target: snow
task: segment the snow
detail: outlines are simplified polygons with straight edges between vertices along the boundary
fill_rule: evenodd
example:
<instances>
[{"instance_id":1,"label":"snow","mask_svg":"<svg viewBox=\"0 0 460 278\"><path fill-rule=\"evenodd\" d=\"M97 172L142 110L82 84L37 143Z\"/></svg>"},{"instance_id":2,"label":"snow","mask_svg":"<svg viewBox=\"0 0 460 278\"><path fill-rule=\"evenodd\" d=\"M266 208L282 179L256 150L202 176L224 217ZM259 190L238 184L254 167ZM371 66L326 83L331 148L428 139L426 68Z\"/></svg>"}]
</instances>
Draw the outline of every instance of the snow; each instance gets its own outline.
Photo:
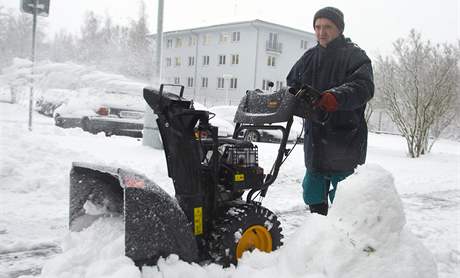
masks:
<instances>
[{"instance_id":1,"label":"snow","mask_svg":"<svg viewBox=\"0 0 460 278\"><path fill-rule=\"evenodd\" d=\"M281 222L285 236L283 248L269 254L256 251L244 254L237 267L223 268L216 264L202 265L186 263L174 255L161 259L156 267L144 267L141 273L124 254L122 218L114 217L101 218L84 231L68 232L68 187L71 162L78 161L132 169L154 181L170 194L174 194L172 182L168 176L163 152L143 146L139 139L117 136L108 137L86 133L79 129L62 129L54 126L53 119L34 113L34 131L27 131L27 108L23 104L0 104L0 277L34 276L40 274L44 277L309 277L433 277L451 278L460 276L460 182L460 142L441 140L434 147L432 153L416 160L406 156L404 139L398 136L370 133L367 165L358 168L357 172L339 185L336 199L328 217L313 215L306 211L302 200L301 185L304 171L302 146L297 146L282 167L277 180L270 188L263 204L277 214ZM264 169L269 169L277 154L277 144L259 143L259 159ZM102 86L102 80L90 81L84 86ZM103 211L88 204L86 208L95 214ZM5 82L0 87L0 95L7 95ZM91 69L81 68L84 73ZM130 83L123 78L121 83Z\"/></svg>"},{"instance_id":2,"label":"snow","mask_svg":"<svg viewBox=\"0 0 460 278\"><path fill-rule=\"evenodd\" d=\"M129 258L119 255L124 253L123 218L100 218L91 226L79 233L69 233L64 239L61 245L63 250L62 254L53 258L50 262L46 264L42 271L42 277L108 277L140 277L140 273L132 261Z\"/></svg>"}]
</instances>

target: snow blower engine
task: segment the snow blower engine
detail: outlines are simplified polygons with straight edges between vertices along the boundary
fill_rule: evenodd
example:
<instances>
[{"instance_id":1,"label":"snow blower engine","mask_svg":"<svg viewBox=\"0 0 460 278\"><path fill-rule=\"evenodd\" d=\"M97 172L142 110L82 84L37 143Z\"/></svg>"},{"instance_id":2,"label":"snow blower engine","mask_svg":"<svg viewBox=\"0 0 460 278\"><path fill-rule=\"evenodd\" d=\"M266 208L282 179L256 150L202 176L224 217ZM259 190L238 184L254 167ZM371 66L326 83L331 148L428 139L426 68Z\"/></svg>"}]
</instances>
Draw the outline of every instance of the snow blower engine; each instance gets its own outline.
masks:
<instances>
[{"instance_id":1,"label":"snow blower engine","mask_svg":"<svg viewBox=\"0 0 460 278\"><path fill-rule=\"evenodd\" d=\"M214 114L207 111L194 109L193 102L183 97L184 86L174 85L161 85L159 89L144 88L144 98L157 116L157 123L163 144L168 173L174 184L175 199L145 176L125 169L74 162L70 175L70 201L69 224L71 230L79 231L88 226L101 216L123 217L125 226L125 254L139 266L155 264L159 257L166 257L171 254L177 254L182 260L190 262L216 262L224 265L235 264L245 251L256 249L269 252L281 246L282 230L275 214L261 205L261 200L266 194L269 187L275 180L281 165L290 153L286 147L294 113L304 117L306 109L297 107L313 103L320 93L302 88L292 93L284 90L267 95L258 90L246 92L235 115L235 130L232 138L218 138L218 128L209 123ZM251 129L279 129L283 134L276 159L270 172L266 174L258 163L258 147L252 143L238 138L242 131ZM180 93L176 94L164 91L164 86L179 86Z\"/></svg>"}]
</instances>

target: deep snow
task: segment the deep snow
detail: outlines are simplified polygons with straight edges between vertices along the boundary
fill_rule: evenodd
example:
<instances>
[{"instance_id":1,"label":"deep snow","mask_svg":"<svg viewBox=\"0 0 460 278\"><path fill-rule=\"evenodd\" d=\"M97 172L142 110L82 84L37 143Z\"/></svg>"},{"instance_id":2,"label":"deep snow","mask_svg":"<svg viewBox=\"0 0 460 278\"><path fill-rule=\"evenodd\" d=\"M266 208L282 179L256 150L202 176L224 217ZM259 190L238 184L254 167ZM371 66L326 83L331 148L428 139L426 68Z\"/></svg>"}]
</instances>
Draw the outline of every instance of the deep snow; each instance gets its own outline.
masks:
<instances>
[{"instance_id":1,"label":"deep snow","mask_svg":"<svg viewBox=\"0 0 460 278\"><path fill-rule=\"evenodd\" d=\"M340 184L336 200L327 218L309 214L303 204L300 185L304 172L302 146L297 146L280 171L279 178L270 189L263 203L279 215L286 237L282 249L269 254L257 252L245 254L239 266L226 269L214 264L203 266L185 263L174 256L161 260L157 267L144 268L141 274L123 253L122 226L120 219L103 219L80 233L69 233L67 225L68 207L68 177L72 160L130 168L147 176L173 195L172 181L167 177L164 155L161 151L142 146L141 141L133 138L115 136L93 135L77 129L61 129L53 125L53 120L34 113L34 128L32 132L27 131L27 110L23 101L15 105L0 102L0 277L12 277L38 274L42 270L43 277L436 277L436 267L440 277L457 277L460 273L460 210L460 143L442 140L435 145L432 153L418 159L407 158L405 151L405 143L400 136L369 134L368 164L359 168L356 174ZM260 143L259 156L263 168L269 169L276 154L277 145ZM0 81L0 96L8 94ZM104 83L98 81L96 87Z\"/></svg>"},{"instance_id":2,"label":"deep snow","mask_svg":"<svg viewBox=\"0 0 460 278\"><path fill-rule=\"evenodd\" d=\"M224 269L216 265L203 266L186 264L173 256L161 261L158 268L144 268L143 277L194 277L260 277L370 277L380 272L379 277L435 277L432 256L417 238L421 239L433 254L442 277L455 277L459 267L458 224L458 211L459 205L458 182L437 190L443 180L440 174L444 171L453 173L458 166L458 154L441 151L424 158L432 165L430 171L418 172L427 179L437 175L440 179L430 194L427 186L416 195L418 184L411 184L405 180L404 169L412 167L414 160L404 156L404 150L387 165L384 153L391 155L391 148L385 152L380 140L402 143L402 139L394 136L371 134L369 160L373 161L340 185L337 199L328 218L308 214L303 208L299 183L302 177L302 148L296 148L282 169L278 181L270 190L263 204L280 214L296 211L294 219L286 215L280 217L287 236L283 248L271 254L255 253L245 256L237 268ZM93 135L74 129L65 130L53 126L51 119L36 115L35 131L27 132L26 109L18 105L0 104L2 113L0 119L2 160L1 181L0 254L2 271L11 275L20 274L20 270L43 264L43 277L139 277L139 273L130 260L123 256L122 225L114 219L104 220L80 233L67 233L68 176L71 161L84 161L128 167L145 174L172 193L172 182L167 178L163 152L142 146L139 140L118 136L107 138L101 134ZM262 164L269 165L275 154L276 144L259 144ZM405 215L396 189L407 193L402 195L409 209L409 219L414 220L405 225ZM50 250L61 252L49 261L42 260L47 254L30 255L33 250ZM393 176L374 162L379 160L384 168L402 169ZM14 252L27 257L17 262L7 256ZM448 141L439 143L446 148L457 143ZM449 214L438 217L439 212ZM292 219L298 223L285 222Z\"/></svg>"}]
</instances>

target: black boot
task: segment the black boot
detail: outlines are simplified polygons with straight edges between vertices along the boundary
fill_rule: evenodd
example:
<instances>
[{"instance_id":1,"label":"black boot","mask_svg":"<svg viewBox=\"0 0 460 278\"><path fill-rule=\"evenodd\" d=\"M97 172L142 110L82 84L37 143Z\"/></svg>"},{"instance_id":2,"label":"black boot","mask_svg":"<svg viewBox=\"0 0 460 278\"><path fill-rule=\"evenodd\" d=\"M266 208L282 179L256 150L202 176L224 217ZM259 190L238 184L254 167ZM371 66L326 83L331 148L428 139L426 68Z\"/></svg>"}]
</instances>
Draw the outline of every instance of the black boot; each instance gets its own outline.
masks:
<instances>
[{"instance_id":1,"label":"black boot","mask_svg":"<svg viewBox=\"0 0 460 278\"><path fill-rule=\"evenodd\" d=\"M327 216L328 212L328 203L321 203L317 204L309 205L310 211L311 213L315 213Z\"/></svg>"}]
</instances>

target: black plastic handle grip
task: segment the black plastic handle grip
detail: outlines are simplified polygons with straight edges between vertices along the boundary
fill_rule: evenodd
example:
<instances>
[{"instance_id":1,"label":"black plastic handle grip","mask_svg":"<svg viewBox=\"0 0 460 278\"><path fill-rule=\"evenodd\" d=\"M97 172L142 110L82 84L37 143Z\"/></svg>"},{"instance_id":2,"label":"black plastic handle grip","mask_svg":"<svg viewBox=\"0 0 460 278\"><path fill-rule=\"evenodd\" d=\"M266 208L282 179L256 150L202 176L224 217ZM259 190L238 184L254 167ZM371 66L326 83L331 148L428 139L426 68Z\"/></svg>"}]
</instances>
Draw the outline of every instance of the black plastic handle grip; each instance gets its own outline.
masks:
<instances>
[{"instance_id":1,"label":"black plastic handle grip","mask_svg":"<svg viewBox=\"0 0 460 278\"><path fill-rule=\"evenodd\" d=\"M161 84L160 87L159 94L161 97L163 90L164 86L176 87L180 87L181 88L180 91L180 95L181 99L183 97L184 87L183 85L173 84Z\"/></svg>"}]
</instances>

